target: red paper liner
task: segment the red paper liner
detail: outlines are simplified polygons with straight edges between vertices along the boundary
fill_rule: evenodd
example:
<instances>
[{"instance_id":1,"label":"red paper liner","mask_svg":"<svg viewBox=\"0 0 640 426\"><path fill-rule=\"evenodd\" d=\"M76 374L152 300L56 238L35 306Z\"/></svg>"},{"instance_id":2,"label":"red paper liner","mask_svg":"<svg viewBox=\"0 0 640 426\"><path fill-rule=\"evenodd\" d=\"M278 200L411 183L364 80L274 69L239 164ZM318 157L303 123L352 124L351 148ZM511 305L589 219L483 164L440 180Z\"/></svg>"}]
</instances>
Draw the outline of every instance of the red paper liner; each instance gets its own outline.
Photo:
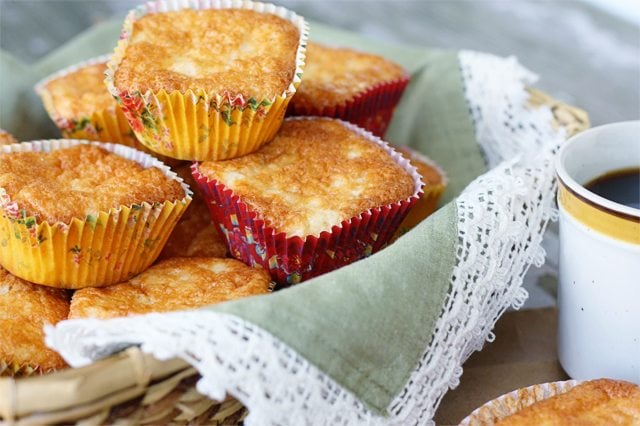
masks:
<instances>
[{"instance_id":1,"label":"red paper liner","mask_svg":"<svg viewBox=\"0 0 640 426\"><path fill-rule=\"evenodd\" d=\"M410 80L408 76L388 82L384 82L357 94L354 98L338 105L330 106L320 109L305 105L295 105L295 96L287 109L287 116L321 116L337 118L353 123L379 137L383 137L393 116L396 107L404 91Z\"/></svg>"},{"instance_id":2,"label":"red paper liner","mask_svg":"<svg viewBox=\"0 0 640 426\"><path fill-rule=\"evenodd\" d=\"M295 284L336 269L373 254L386 246L409 211L423 194L423 182L416 169L412 165L385 142L367 132L345 123L347 127L358 130L364 135L387 150L398 164L411 174L414 180L415 190L411 196L398 202L370 209L317 236L310 235L303 238L298 236L288 237L284 232L276 233L275 229L266 225L263 219L227 187L217 180L210 180L199 172L199 163L192 164L192 173L209 207L214 224L226 241L232 256L251 266L259 265L268 270L273 280L282 285Z\"/></svg>"}]
</instances>

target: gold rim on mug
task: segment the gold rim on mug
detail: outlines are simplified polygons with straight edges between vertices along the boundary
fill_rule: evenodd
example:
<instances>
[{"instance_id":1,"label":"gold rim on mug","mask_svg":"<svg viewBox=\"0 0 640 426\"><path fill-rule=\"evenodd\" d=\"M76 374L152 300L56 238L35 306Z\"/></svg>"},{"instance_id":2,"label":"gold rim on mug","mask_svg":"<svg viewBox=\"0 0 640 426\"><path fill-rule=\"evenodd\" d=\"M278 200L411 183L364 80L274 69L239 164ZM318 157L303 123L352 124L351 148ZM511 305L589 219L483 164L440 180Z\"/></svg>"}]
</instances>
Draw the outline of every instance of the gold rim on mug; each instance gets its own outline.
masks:
<instances>
[{"instance_id":1,"label":"gold rim on mug","mask_svg":"<svg viewBox=\"0 0 640 426\"><path fill-rule=\"evenodd\" d=\"M630 131L636 131L640 135L640 121L630 121L600 126L586 131L569 139L563 146L558 154L556 166L559 184L558 195L558 204L575 219L584 225L612 238L633 244L640 244L640 209L635 208L614 202L596 194L587 189L569 174L565 165L565 161L575 147L580 145L580 139L611 130L616 127L628 127ZM640 151L637 156L640 162Z\"/></svg>"}]
</instances>

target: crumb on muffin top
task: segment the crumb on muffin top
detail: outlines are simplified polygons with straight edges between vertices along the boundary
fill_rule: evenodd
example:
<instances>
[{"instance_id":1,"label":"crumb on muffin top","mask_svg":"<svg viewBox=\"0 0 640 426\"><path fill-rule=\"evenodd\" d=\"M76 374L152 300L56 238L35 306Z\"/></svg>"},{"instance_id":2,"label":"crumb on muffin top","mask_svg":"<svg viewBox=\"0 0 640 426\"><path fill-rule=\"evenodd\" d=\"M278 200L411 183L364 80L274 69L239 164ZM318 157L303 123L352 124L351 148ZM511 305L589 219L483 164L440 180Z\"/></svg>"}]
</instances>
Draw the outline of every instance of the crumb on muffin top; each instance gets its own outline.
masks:
<instances>
[{"instance_id":1,"label":"crumb on muffin top","mask_svg":"<svg viewBox=\"0 0 640 426\"><path fill-rule=\"evenodd\" d=\"M380 56L345 48L334 48L315 43L309 43L306 52L306 61L305 70L302 81L291 101L292 105L301 108L321 109L342 104L359 94L381 83L393 81L407 76L407 72L399 65Z\"/></svg>"},{"instance_id":2,"label":"crumb on muffin top","mask_svg":"<svg viewBox=\"0 0 640 426\"><path fill-rule=\"evenodd\" d=\"M241 95L259 100L270 99L283 94L293 80L300 35L295 25L289 21L272 14L240 9L185 10L150 14L142 17L134 23L131 38L121 61L115 73L115 86L120 90L139 91L143 93L149 90L156 92L163 89L168 92L202 89L211 94L228 92L232 96Z\"/></svg>"},{"instance_id":3,"label":"crumb on muffin top","mask_svg":"<svg viewBox=\"0 0 640 426\"><path fill-rule=\"evenodd\" d=\"M160 262L141 274L124 283L100 288L85 288L75 292L72 299L69 318L93 317L98 318L108 318L147 313L191 309L249 296L267 293L270 285L270 277L264 269L250 267L235 259L227 259L195 257L193 258L172 258Z\"/></svg>"},{"instance_id":4,"label":"crumb on muffin top","mask_svg":"<svg viewBox=\"0 0 640 426\"><path fill-rule=\"evenodd\" d=\"M50 97L51 106L61 118L72 119L90 117L94 112L116 107L116 103L104 84L104 72L106 68L106 61L95 64L84 66L70 73L51 80L43 87Z\"/></svg>"},{"instance_id":5,"label":"crumb on muffin top","mask_svg":"<svg viewBox=\"0 0 640 426\"><path fill-rule=\"evenodd\" d=\"M154 167L144 168L133 160L126 159L99 147L91 145L79 145L74 147L46 152L26 152L0 153L0 188L4 188L12 201L29 216L34 215L38 221L70 223L73 217L84 220L87 215L134 204L163 202L168 201L173 202L184 198L186 193L177 181L165 176L161 170Z\"/></svg>"},{"instance_id":6,"label":"crumb on muffin top","mask_svg":"<svg viewBox=\"0 0 640 426\"><path fill-rule=\"evenodd\" d=\"M414 193L414 182L412 176L398 164L384 149L351 130L338 120L323 119L285 120L275 139L252 154L231 160L216 162L204 162L198 167L203 175L220 182L231 190L277 232L285 232L289 236L319 235L323 231L330 231L331 227L360 214L369 209L400 201L409 197Z\"/></svg>"}]
</instances>

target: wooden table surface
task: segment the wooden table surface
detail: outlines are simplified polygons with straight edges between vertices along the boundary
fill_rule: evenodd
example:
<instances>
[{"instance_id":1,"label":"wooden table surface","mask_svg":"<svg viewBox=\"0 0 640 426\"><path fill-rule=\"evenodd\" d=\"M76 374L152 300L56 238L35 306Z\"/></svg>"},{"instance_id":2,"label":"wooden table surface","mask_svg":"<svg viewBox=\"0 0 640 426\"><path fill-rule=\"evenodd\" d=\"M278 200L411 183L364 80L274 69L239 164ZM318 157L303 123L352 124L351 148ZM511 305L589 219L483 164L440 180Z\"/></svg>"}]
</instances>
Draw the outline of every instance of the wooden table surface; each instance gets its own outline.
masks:
<instances>
[{"instance_id":1,"label":"wooden table surface","mask_svg":"<svg viewBox=\"0 0 640 426\"><path fill-rule=\"evenodd\" d=\"M488 401L513 390L537 384L569 379L557 360L556 340L557 316L555 308L546 308L509 312L499 319L494 330L497 339L492 343L486 343L482 351L474 353L463 366L464 370L459 386L445 395L436 413L435 420L437 425L456 425L476 408Z\"/></svg>"}]
</instances>

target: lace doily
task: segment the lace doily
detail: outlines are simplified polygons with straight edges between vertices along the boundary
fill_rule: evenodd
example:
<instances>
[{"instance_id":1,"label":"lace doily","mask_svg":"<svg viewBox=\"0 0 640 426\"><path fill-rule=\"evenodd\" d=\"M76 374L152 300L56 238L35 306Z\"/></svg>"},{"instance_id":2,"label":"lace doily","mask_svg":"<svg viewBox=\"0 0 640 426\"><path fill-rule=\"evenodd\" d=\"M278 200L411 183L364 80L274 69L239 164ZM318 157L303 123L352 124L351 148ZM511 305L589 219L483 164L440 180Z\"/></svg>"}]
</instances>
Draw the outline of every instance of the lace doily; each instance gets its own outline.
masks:
<instances>
[{"instance_id":1,"label":"lace doily","mask_svg":"<svg viewBox=\"0 0 640 426\"><path fill-rule=\"evenodd\" d=\"M457 261L450 280L451 288L431 341L405 387L388 408L388 419L375 415L350 393L272 335L256 326L233 316L205 311L179 312L109 320L70 320L47 329L47 343L60 352L71 365L80 366L131 344L141 344L142 350L162 360L178 356L193 364L202 374L197 390L219 401L229 392L250 409L246 424L339 424L431 424L437 406L448 389L458 385L464 360L494 337L490 329L508 306L520 307L528 295L522 286L523 276L531 264L541 265L545 259L540 243L547 223L556 213L553 207L554 188L553 157L565 134L552 128L552 114L546 107L533 110L526 107L527 95L524 87L536 78L512 58L506 59L464 50L459 57L467 98L478 140L492 170L471 183L456 201L459 216Z\"/></svg>"}]
</instances>

